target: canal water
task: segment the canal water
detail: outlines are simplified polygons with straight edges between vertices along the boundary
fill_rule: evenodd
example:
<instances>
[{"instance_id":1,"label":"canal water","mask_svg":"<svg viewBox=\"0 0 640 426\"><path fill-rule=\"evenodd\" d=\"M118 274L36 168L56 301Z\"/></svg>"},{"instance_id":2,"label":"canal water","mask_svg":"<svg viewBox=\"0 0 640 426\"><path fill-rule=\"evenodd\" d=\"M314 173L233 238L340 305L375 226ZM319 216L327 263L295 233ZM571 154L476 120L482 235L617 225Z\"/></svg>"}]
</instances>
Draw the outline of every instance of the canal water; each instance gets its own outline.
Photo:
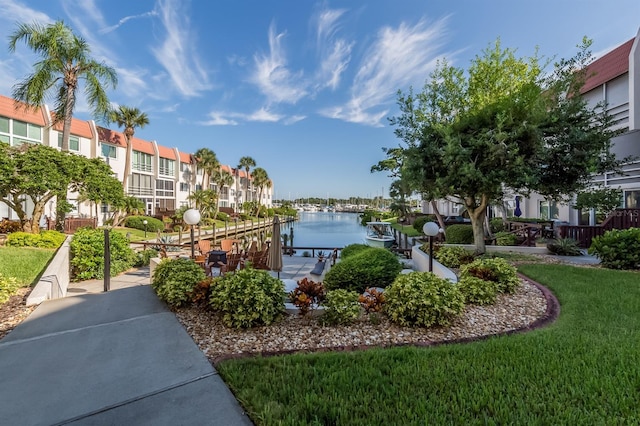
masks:
<instances>
[{"instance_id":1,"label":"canal water","mask_svg":"<svg viewBox=\"0 0 640 426\"><path fill-rule=\"evenodd\" d=\"M293 245L299 247L326 247L341 248L350 244L365 242L365 228L360 223L360 217L358 213L335 212L299 212L297 221L288 223L283 225L281 232L288 234L290 233L290 228L293 228L294 236Z\"/></svg>"}]
</instances>

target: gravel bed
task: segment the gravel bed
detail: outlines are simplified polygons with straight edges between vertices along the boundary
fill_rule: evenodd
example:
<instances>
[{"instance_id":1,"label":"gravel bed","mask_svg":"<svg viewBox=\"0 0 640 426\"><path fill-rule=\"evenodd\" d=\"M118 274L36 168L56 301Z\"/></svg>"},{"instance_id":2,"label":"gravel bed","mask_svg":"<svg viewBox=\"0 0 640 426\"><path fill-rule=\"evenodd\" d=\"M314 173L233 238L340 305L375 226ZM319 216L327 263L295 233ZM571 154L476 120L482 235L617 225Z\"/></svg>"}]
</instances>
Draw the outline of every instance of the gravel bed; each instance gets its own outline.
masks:
<instances>
[{"instance_id":1,"label":"gravel bed","mask_svg":"<svg viewBox=\"0 0 640 426\"><path fill-rule=\"evenodd\" d=\"M265 355L301 351L314 351L369 346L385 346L409 344L422 345L464 339L471 339L525 328L546 315L547 301L541 289L523 279L522 284L513 295L500 295L493 306L467 306L461 315L454 320L451 326L445 327L419 328L402 327L394 324L383 316L378 316L379 321L372 321L364 314L358 322L348 326L323 326L314 318L301 318L295 315L288 315L276 324L244 330L227 328L222 322L219 315L204 308L193 307L176 309L175 314L186 330L211 362L215 363L224 359L255 354Z\"/></svg>"},{"instance_id":2,"label":"gravel bed","mask_svg":"<svg viewBox=\"0 0 640 426\"><path fill-rule=\"evenodd\" d=\"M6 302L0 306L0 339L4 338L12 330L25 319L35 310L36 306L26 306L26 300L32 289L29 286L24 288L21 288Z\"/></svg>"}]
</instances>

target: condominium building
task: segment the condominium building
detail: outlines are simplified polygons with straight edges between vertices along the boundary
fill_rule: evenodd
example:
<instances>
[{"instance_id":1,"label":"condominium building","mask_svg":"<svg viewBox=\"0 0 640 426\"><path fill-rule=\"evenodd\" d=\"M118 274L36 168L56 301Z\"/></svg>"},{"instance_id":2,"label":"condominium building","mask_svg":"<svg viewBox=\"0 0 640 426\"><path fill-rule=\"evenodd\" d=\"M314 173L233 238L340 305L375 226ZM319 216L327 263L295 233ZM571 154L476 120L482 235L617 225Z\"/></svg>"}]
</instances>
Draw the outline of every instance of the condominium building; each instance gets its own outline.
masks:
<instances>
[{"instance_id":1,"label":"condominium building","mask_svg":"<svg viewBox=\"0 0 640 426\"><path fill-rule=\"evenodd\" d=\"M195 191L202 189L202 169L198 168L192 154L133 136L131 143L130 171L126 193L143 201L147 215L166 215L189 203L188 196ZM62 124L52 125L52 116L48 106L44 105L34 110L15 107L15 101L11 98L0 95L0 141L15 146L25 143L38 144L58 148L62 147ZM109 165L118 179L123 180L126 158L126 140L122 132L95 125L93 120L85 121L73 118L71 127L69 145L69 151L90 158L101 158ZM258 191L252 184L251 174L223 164L221 169L233 175L234 182L222 189L218 203L220 207L230 207L236 210L246 201L256 200ZM69 192L68 200L74 207L69 217L91 217L93 211L88 203L79 201L77 194ZM0 202L0 218L17 219L17 215L4 203ZM261 203L270 207L272 203L272 188L264 188ZM109 206L102 206L98 219L100 224L110 217ZM52 201L44 211L50 217L55 217L55 205ZM26 211L31 211L29 199L24 199ZM210 188L216 190L215 184L211 181Z\"/></svg>"}]
</instances>

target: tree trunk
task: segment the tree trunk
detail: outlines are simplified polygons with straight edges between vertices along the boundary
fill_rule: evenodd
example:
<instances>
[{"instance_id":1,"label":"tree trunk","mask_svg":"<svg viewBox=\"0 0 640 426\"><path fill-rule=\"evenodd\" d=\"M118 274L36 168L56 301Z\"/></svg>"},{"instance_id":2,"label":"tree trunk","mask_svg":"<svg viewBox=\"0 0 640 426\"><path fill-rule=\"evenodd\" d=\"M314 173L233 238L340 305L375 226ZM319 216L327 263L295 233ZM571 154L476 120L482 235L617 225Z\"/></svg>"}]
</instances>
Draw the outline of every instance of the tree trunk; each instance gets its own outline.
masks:
<instances>
[{"instance_id":1,"label":"tree trunk","mask_svg":"<svg viewBox=\"0 0 640 426\"><path fill-rule=\"evenodd\" d=\"M475 197L469 197L465 199L465 205L470 217L473 231L475 250L476 255L484 254L486 252L485 241L484 222L486 214L486 208L488 203L486 195L482 195L480 203L476 203Z\"/></svg>"},{"instance_id":2,"label":"tree trunk","mask_svg":"<svg viewBox=\"0 0 640 426\"><path fill-rule=\"evenodd\" d=\"M75 104L75 86L68 87L67 96L65 101L66 105L65 108L66 114L63 120L63 128L62 143L61 150L64 152L69 152L69 142L71 125L72 123L73 111Z\"/></svg>"},{"instance_id":3,"label":"tree trunk","mask_svg":"<svg viewBox=\"0 0 640 426\"><path fill-rule=\"evenodd\" d=\"M441 215L437 206L437 202L435 200L431 200L431 202L432 208L439 224L440 228L444 230L446 229L444 221L442 215Z\"/></svg>"}]
</instances>

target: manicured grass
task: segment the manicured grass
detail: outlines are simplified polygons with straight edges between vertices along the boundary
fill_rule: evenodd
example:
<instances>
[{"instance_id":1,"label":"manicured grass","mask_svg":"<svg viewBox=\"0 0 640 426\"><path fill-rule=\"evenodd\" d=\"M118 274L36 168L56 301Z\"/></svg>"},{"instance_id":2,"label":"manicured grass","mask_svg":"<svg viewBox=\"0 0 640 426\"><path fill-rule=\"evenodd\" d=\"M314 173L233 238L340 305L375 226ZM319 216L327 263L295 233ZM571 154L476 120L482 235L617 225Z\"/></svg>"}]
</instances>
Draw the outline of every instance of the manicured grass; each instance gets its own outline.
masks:
<instances>
[{"instance_id":1,"label":"manicured grass","mask_svg":"<svg viewBox=\"0 0 640 426\"><path fill-rule=\"evenodd\" d=\"M31 286L44 270L46 266L55 253L55 249L46 249L23 247L0 247L0 272L5 276L15 277L22 286Z\"/></svg>"},{"instance_id":2,"label":"manicured grass","mask_svg":"<svg viewBox=\"0 0 640 426\"><path fill-rule=\"evenodd\" d=\"M405 234L409 237L413 237L424 236L422 233L415 230L412 225L408 225L398 224L397 222L397 218L392 218L394 219L385 219L385 221L387 221L391 223L392 228L393 228Z\"/></svg>"},{"instance_id":3,"label":"manicured grass","mask_svg":"<svg viewBox=\"0 0 640 426\"><path fill-rule=\"evenodd\" d=\"M560 319L548 327L523 334L492 338L484 341L427 348L406 347L342 353L325 353L227 361L216 367L257 425L339 424L379 425L398 424L640 424L638 405L640 397L640 273L581 268L562 265L531 265L520 266L521 271L552 289L561 303Z\"/></svg>"}]
</instances>

